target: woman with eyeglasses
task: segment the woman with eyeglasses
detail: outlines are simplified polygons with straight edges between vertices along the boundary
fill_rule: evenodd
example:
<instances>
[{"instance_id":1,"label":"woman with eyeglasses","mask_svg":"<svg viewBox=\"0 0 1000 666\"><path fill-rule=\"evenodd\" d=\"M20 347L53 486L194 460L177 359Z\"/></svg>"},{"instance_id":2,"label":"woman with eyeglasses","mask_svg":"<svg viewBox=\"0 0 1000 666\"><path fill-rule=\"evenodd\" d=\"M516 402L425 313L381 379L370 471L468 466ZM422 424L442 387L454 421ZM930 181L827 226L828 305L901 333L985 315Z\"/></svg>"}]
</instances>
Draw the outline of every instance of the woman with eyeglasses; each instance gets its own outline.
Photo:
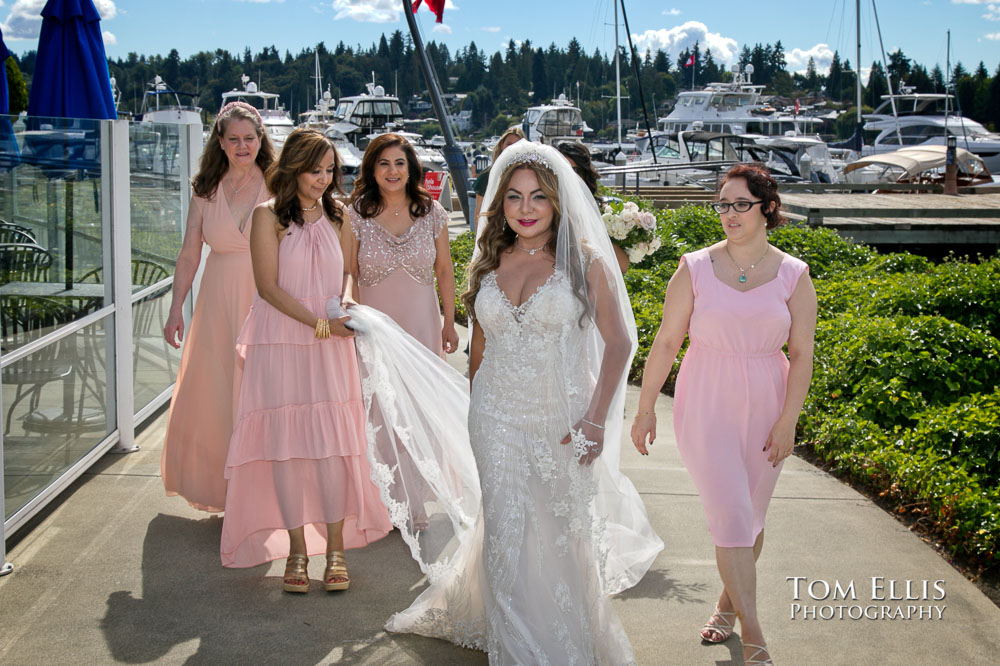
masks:
<instances>
[{"instance_id":1,"label":"woman with eyeglasses","mask_svg":"<svg viewBox=\"0 0 1000 666\"><path fill-rule=\"evenodd\" d=\"M705 511L723 587L715 609L699 634L703 641L720 644L731 636L739 617L745 664L772 664L757 615L755 563L762 549L765 514L784 460L792 453L797 420L811 381L817 302L806 264L768 244L767 231L783 223L776 183L764 166L741 164L728 171L714 207L718 213L727 239L683 256L667 287L662 320L645 366L639 405L631 430L632 443L645 456L656 435L655 402L686 336L691 339L677 379L674 401L674 428L679 452L695 483ZM787 342L788 356L781 350Z\"/></svg>"}]
</instances>

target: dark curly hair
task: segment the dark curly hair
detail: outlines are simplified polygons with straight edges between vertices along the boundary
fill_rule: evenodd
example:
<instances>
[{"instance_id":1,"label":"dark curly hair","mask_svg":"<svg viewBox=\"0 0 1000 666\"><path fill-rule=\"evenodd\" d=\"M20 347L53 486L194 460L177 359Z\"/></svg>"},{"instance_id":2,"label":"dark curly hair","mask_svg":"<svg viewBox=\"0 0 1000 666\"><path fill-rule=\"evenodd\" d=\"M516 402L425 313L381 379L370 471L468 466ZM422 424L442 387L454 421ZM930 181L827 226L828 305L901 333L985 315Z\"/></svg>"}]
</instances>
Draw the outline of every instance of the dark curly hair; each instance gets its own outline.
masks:
<instances>
[{"instance_id":1,"label":"dark curly hair","mask_svg":"<svg viewBox=\"0 0 1000 666\"><path fill-rule=\"evenodd\" d=\"M563 155L572 161L574 172L579 175L593 195L597 198L598 182L599 175L593 166L590 153L586 146L581 143L573 141L565 141L556 146L557 150Z\"/></svg>"},{"instance_id":2,"label":"dark curly hair","mask_svg":"<svg viewBox=\"0 0 1000 666\"><path fill-rule=\"evenodd\" d=\"M780 211L781 205L777 182L771 175L769 170L762 163L751 163L747 164L737 164L730 169L721 183L720 188L728 182L738 178L744 179L751 194L761 201L761 210L766 220L766 229L770 230L784 224L786 220Z\"/></svg>"},{"instance_id":3,"label":"dark curly hair","mask_svg":"<svg viewBox=\"0 0 1000 666\"><path fill-rule=\"evenodd\" d=\"M375 176L375 167L383 151L392 146L400 148L406 157L408 176L406 186L406 194L410 200L409 211L413 218L423 217L430 212L433 200L423 185L422 169L415 151L408 141L398 134L389 133L378 136L369 143L363 157L359 175L355 182L350 203L363 218L374 218L382 211L384 204Z\"/></svg>"}]
</instances>

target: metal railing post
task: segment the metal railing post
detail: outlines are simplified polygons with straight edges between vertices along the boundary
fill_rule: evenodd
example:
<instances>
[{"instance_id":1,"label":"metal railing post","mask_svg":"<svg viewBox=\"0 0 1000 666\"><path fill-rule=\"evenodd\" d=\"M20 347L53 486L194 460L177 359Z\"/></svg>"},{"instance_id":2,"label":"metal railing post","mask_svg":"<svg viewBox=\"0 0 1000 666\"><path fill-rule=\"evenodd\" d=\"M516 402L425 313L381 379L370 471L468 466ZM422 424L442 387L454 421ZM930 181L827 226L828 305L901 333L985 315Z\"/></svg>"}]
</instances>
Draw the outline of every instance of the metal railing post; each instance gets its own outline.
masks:
<instances>
[{"instance_id":1,"label":"metal railing post","mask_svg":"<svg viewBox=\"0 0 1000 666\"><path fill-rule=\"evenodd\" d=\"M14 566L6 561L6 548L5 541L6 537L5 528L5 516L6 518L5 505L4 472L4 457L3 453L4 449L3 432L0 428L0 576L6 575L12 572ZM3 407L2 392L0 392L0 414L4 413Z\"/></svg>"},{"instance_id":2,"label":"metal railing post","mask_svg":"<svg viewBox=\"0 0 1000 666\"><path fill-rule=\"evenodd\" d=\"M127 120L110 121L108 164L110 175L110 195L107 202L109 207L113 253L114 325L115 354L114 365L116 396L116 417L119 434L119 442L111 451L122 453L139 450L134 441L134 410L132 298L130 188L129 139Z\"/></svg>"}]
</instances>

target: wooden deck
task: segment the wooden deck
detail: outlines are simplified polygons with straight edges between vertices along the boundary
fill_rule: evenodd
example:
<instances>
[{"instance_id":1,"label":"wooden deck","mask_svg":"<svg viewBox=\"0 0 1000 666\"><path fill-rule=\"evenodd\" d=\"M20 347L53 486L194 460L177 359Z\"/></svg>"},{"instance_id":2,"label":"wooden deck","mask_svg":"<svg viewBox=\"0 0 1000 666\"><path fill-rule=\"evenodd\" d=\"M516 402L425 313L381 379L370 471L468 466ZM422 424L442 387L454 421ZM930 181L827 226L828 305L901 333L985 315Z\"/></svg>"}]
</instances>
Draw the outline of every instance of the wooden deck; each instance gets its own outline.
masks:
<instances>
[{"instance_id":1,"label":"wooden deck","mask_svg":"<svg viewBox=\"0 0 1000 666\"><path fill-rule=\"evenodd\" d=\"M1000 246L1000 194L962 194L955 196L939 194L804 194L782 192L782 207L791 218L804 219L808 225L832 228L859 241L874 244L922 245L973 245Z\"/></svg>"}]
</instances>

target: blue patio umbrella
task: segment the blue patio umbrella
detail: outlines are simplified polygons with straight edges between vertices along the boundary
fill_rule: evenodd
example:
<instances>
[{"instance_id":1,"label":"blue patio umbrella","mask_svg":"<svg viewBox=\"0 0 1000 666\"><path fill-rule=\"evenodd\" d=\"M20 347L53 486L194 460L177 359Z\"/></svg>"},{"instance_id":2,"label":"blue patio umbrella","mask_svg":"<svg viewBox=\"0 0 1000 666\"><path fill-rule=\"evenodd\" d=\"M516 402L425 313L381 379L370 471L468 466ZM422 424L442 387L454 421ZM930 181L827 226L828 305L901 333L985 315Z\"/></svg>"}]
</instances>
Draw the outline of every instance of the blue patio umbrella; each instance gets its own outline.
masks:
<instances>
[{"instance_id":1,"label":"blue patio umbrella","mask_svg":"<svg viewBox=\"0 0 1000 666\"><path fill-rule=\"evenodd\" d=\"M12 168L20 163L20 154L10 121L6 116L9 112L9 93L5 61L11 55L3 40L2 31L0 31L0 168Z\"/></svg>"},{"instance_id":2,"label":"blue patio umbrella","mask_svg":"<svg viewBox=\"0 0 1000 666\"><path fill-rule=\"evenodd\" d=\"M91 123L81 123L79 119L117 119L100 25L100 17L92 0L48 0L41 13L43 18L28 105L29 131L25 141L31 152L31 161L43 169L48 176L66 179L66 235L65 276L67 290L72 286L73 244L73 210L72 181L100 171L100 132Z\"/></svg>"}]
</instances>

